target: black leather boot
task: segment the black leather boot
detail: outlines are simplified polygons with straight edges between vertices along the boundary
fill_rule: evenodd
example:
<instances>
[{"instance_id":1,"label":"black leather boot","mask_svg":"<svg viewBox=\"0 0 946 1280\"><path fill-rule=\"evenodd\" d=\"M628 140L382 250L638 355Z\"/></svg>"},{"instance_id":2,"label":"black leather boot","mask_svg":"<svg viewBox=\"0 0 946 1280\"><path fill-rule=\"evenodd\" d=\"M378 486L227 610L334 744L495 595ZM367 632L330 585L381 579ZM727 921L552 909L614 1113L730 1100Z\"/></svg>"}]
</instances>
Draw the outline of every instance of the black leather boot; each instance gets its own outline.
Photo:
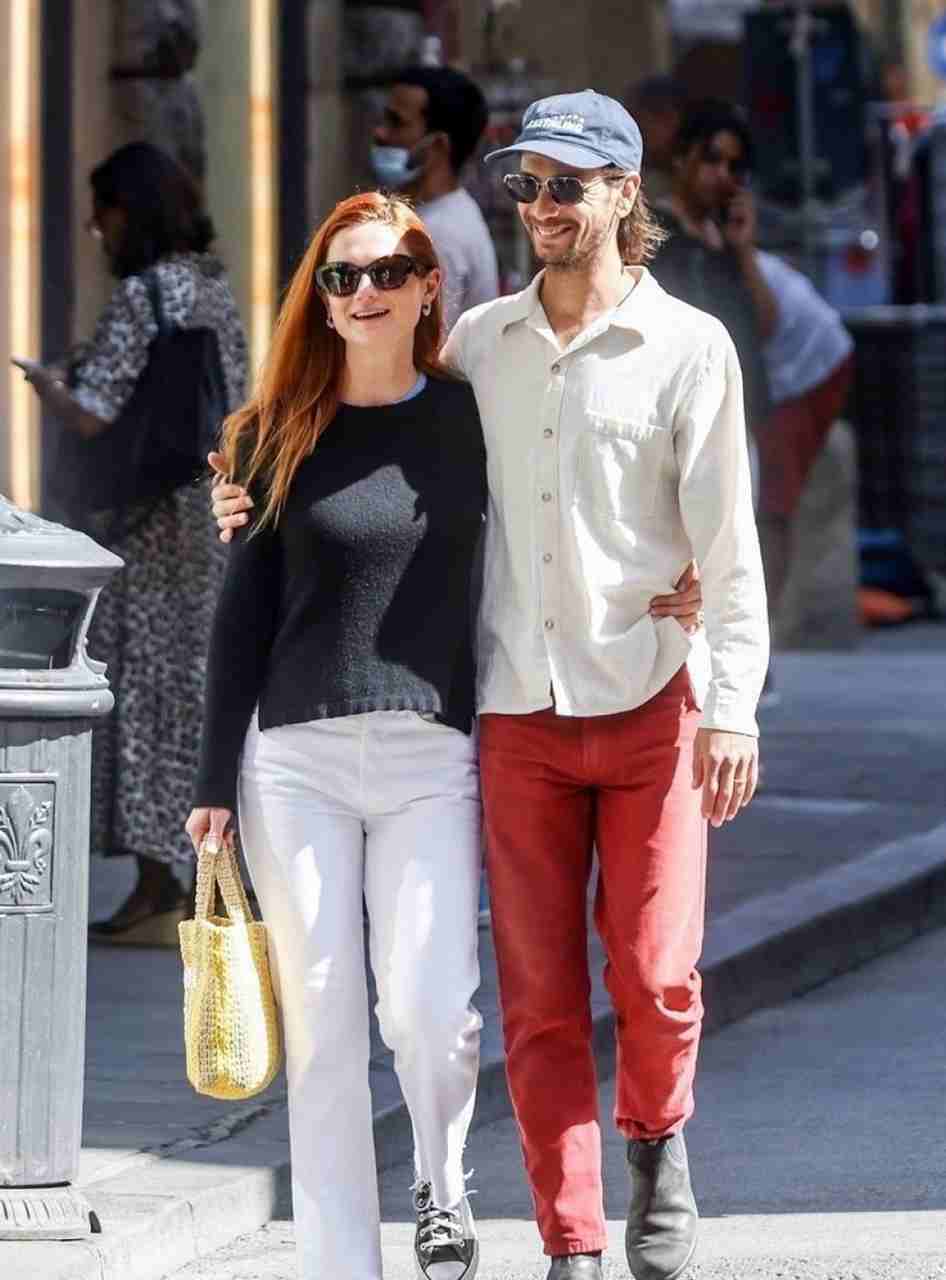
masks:
<instances>
[{"instance_id":1,"label":"black leather boot","mask_svg":"<svg viewBox=\"0 0 946 1280\"><path fill-rule=\"evenodd\" d=\"M546 1280L602 1280L601 1257L600 1253L576 1253L574 1254L553 1256Z\"/></svg>"},{"instance_id":2,"label":"black leather boot","mask_svg":"<svg viewBox=\"0 0 946 1280\"><path fill-rule=\"evenodd\" d=\"M628 1264L635 1280L679 1280L694 1256L697 1237L698 1213L690 1182L686 1149L683 1133L652 1142L630 1140L626 1149L631 1178L631 1198L627 1216L626 1249Z\"/></svg>"}]
</instances>

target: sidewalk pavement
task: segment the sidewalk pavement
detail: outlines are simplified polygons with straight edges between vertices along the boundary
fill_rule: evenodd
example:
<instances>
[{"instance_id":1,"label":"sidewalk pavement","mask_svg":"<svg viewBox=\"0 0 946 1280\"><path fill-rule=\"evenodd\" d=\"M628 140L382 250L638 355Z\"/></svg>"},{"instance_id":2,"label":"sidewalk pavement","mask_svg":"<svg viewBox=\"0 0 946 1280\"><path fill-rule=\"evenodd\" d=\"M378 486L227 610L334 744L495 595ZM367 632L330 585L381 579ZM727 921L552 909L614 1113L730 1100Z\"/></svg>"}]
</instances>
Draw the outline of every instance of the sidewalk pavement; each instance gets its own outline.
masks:
<instances>
[{"instance_id":1,"label":"sidewalk pavement","mask_svg":"<svg viewBox=\"0 0 946 1280\"><path fill-rule=\"evenodd\" d=\"M946 815L943 804L946 733L946 631L930 625L867 638L861 652L781 655L776 669L783 703L763 716L764 787L751 809L712 838L706 943L702 963L708 1032L753 1010L811 988L946 920ZM281 1077L267 1093L244 1104L215 1103L192 1094L183 1071L180 964L174 952L93 947L90 951L84 1146L78 1182L91 1203L101 1230L84 1242L0 1244L0 1271L6 1280L156 1280L268 1221L289 1174L285 1082ZM507 1113L494 960L488 932L481 931L482 982L477 1002L485 1020L477 1125ZM410 1156L410 1127L390 1063L375 1029L371 1066L379 1163L383 1169ZM611 1069L613 1026L601 978L602 956L597 939L591 943L596 1046L603 1075ZM97 862L93 869L93 914L102 915L126 892L130 867Z\"/></svg>"}]
</instances>

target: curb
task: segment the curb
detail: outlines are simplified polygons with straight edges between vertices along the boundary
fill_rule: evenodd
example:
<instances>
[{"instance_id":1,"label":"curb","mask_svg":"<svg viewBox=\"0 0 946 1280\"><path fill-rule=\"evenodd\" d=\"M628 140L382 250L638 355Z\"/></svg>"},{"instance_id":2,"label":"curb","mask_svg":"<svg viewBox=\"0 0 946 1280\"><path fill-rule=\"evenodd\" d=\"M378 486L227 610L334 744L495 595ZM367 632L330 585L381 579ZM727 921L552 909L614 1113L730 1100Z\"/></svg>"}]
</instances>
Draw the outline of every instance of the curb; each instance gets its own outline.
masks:
<instances>
[{"instance_id":1,"label":"curb","mask_svg":"<svg viewBox=\"0 0 946 1280\"><path fill-rule=\"evenodd\" d=\"M946 922L946 829L946 825L883 847L784 891L755 898L708 923L702 966L707 1034L762 1008L798 996ZM261 1106L251 1122L223 1139L212 1132L176 1142L158 1153L136 1155L125 1170L81 1187L105 1231L81 1242L2 1245L3 1280L158 1280L270 1221L290 1178L285 1094ZM390 1070L377 1079L375 1125L380 1169L411 1158L411 1124ZM603 953L595 936L591 959L595 977L592 990L593 1038L597 1064L603 1077L613 1071L614 1019L601 977ZM501 1054L492 1051L482 1059L475 1122L476 1127L511 1113Z\"/></svg>"}]
</instances>

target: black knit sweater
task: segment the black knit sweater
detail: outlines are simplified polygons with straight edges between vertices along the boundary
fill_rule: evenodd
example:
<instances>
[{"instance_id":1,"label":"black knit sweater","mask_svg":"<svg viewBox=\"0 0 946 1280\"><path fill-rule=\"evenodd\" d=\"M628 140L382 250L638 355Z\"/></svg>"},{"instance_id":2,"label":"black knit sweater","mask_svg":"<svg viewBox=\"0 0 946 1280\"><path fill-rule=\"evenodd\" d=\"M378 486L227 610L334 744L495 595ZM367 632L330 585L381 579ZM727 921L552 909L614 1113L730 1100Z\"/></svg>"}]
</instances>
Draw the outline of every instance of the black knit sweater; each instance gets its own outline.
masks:
<instances>
[{"instance_id":1,"label":"black knit sweater","mask_svg":"<svg viewBox=\"0 0 946 1280\"><path fill-rule=\"evenodd\" d=\"M258 702L260 729L378 710L412 710L434 714L447 724L469 733L475 709L471 627L474 563L486 505L485 449L473 392L465 384L432 378L418 396L396 404L365 408L344 405L295 475L280 521L249 537L249 525L234 538L210 640L204 719L195 805L234 809L239 758L248 724Z\"/></svg>"}]
</instances>

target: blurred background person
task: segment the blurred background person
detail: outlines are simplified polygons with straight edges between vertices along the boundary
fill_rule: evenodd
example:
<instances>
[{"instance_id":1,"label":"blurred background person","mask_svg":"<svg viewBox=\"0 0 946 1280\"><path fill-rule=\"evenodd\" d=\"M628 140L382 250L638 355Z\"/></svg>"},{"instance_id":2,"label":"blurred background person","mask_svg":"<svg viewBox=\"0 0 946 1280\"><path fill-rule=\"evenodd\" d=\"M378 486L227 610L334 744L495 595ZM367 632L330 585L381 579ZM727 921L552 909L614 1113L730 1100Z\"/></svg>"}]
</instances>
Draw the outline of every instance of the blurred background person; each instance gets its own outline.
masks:
<instances>
[{"instance_id":1,"label":"blurred background person","mask_svg":"<svg viewBox=\"0 0 946 1280\"><path fill-rule=\"evenodd\" d=\"M77 513L91 533L124 559L124 569L102 590L88 641L91 654L106 661L116 708L94 735L91 848L104 855L134 855L139 877L129 897L111 918L90 926L90 936L100 941L177 946L177 922L185 916L187 894L174 870L192 866L192 849L183 829L198 759L207 639L224 562L209 514L207 487L192 483L117 513ZM29 367L26 376L64 429L88 439L110 430L123 413L147 367L151 345L159 331L151 290L156 287L165 325L182 329L211 329L215 334L230 411L243 401L247 368L246 337L222 262L209 251L215 234L190 175L158 147L142 142L121 147L91 173L92 208L89 226L118 282L88 344L78 347L61 368Z\"/></svg>"},{"instance_id":2,"label":"blurred background person","mask_svg":"<svg viewBox=\"0 0 946 1280\"><path fill-rule=\"evenodd\" d=\"M724 101L706 100L687 108L676 137L671 196L655 206L668 236L651 267L654 275L669 293L717 317L726 326L736 346L743 372L747 421L753 432L765 420L771 406L762 345L775 331L778 315L775 299L759 265L756 243L756 208L747 184L753 166L754 152L750 131L738 109Z\"/></svg>"},{"instance_id":3,"label":"blurred background person","mask_svg":"<svg viewBox=\"0 0 946 1280\"><path fill-rule=\"evenodd\" d=\"M651 204L668 200L672 194L673 164L677 136L686 104L687 96L684 86L668 74L650 76L631 86L626 95L626 105L640 127L644 143L644 180L647 190L647 197Z\"/></svg>"},{"instance_id":4,"label":"blurred background person","mask_svg":"<svg viewBox=\"0 0 946 1280\"><path fill-rule=\"evenodd\" d=\"M479 147L490 115L484 93L470 77L451 67L414 66L399 72L388 94L381 123L374 130L371 151L372 169L381 188L407 196L413 201L433 241L444 274L441 294L445 332L449 330L464 311L499 296L499 276L496 250L480 206L462 184L461 174ZM488 924L488 902L484 883L480 900L480 922Z\"/></svg>"},{"instance_id":5,"label":"blurred background person","mask_svg":"<svg viewBox=\"0 0 946 1280\"><path fill-rule=\"evenodd\" d=\"M776 255L759 250L758 263L776 301L777 322L763 349L773 410L756 432L760 465L759 526L765 564L770 619L775 620L791 561L794 519L809 472L824 445L832 425L843 413L854 372L853 341L836 310L823 299L807 277Z\"/></svg>"},{"instance_id":6,"label":"blurred background person","mask_svg":"<svg viewBox=\"0 0 946 1280\"><path fill-rule=\"evenodd\" d=\"M880 85L882 100L890 109L887 118L889 128L899 136L908 139L912 138L923 131L930 123L932 113L923 106L914 101L910 93L907 69L900 58L890 57L883 60L880 73Z\"/></svg>"},{"instance_id":7,"label":"blurred background person","mask_svg":"<svg viewBox=\"0 0 946 1280\"><path fill-rule=\"evenodd\" d=\"M683 115L674 144L673 175L670 198L655 205L667 237L650 268L667 292L716 317L725 325L735 343L742 370L754 489L758 496L759 462L756 438L772 407L763 347L777 329L778 313L775 297L761 268L756 242L757 221L755 200L747 185L754 163L754 145L749 129L739 109L723 100L707 99L692 104ZM775 697L771 660L759 707L772 703Z\"/></svg>"},{"instance_id":8,"label":"blurred background person","mask_svg":"<svg viewBox=\"0 0 946 1280\"><path fill-rule=\"evenodd\" d=\"M924 300L924 290L918 288L921 274L919 262L924 223L922 165L917 165L917 151L922 148L921 140L931 121L931 113L910 98L906 68L898 58L888 58L882 65L880 78L882 99L886 109L883 122L886 133L884 176L892 235L892 289L894 301L904 306Z\"/></svg>"},{"instance_id":9,"label":"blurred background person","mask_svg":"<svg viewBox=\"0 0 946 1280\"><path fill-rule=\"evenodd\" d=\"M381 123L374 130L371 152L372 169L381 188L410 197L428 229L444 271L444 318L448 329L465 310L495 298L499 292L497 258L490 234L479 206L461 183L461 173L477 148L487 124L488 110L483 92L468 76L450 67L418 66L399 72L389 92Z\"/></svg>"}]
</instances>

